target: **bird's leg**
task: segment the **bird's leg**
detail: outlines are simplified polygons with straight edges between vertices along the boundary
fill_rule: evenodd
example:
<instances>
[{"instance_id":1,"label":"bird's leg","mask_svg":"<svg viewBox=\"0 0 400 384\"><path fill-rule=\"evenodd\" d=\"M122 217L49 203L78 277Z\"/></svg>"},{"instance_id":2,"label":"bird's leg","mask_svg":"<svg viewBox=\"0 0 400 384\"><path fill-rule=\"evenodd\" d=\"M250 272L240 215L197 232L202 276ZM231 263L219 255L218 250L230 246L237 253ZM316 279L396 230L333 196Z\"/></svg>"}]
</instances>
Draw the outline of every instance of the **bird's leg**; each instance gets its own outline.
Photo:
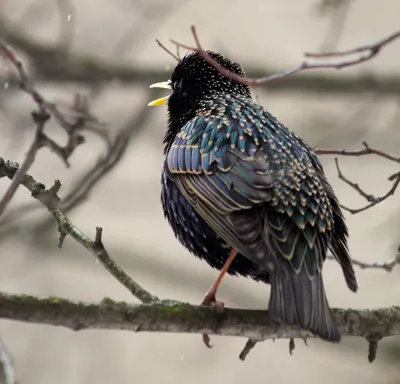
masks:
<instances>
[{"instance_id":1,"label":"bird's leg","mask_svg":"<svg viewBox=\"0 0 400 384\"><path fill-rule=\"evenodd\" d=\"M231 264L237 255L237 250L232 249L229 256L219 274L218 277L205 296L201 304L201 305L212 306L220 309L224 309L224 303L216 300L216 293L219 286L224 276L227 272ZM203 334L203 341L205 345L209 348L211 348L210 339L207 334Z\"/></svg>"},{"instance_id":2,"label":"bird's leg","mask_svg":"<svg viewBox=\"0 0 400 384\"><path fill-rule=\"evenodd\" d=\"M212 306L219 308L223 308L224 307L224 303L216 300L216 293L218 288L221 283L224 276L227 272L231 264L237 255L237 250L233 249L232 249L227 260L226 261L218 276L216 280L207 293L204 298L201 304L201 305Z\"/></svg>"}]
</instances>

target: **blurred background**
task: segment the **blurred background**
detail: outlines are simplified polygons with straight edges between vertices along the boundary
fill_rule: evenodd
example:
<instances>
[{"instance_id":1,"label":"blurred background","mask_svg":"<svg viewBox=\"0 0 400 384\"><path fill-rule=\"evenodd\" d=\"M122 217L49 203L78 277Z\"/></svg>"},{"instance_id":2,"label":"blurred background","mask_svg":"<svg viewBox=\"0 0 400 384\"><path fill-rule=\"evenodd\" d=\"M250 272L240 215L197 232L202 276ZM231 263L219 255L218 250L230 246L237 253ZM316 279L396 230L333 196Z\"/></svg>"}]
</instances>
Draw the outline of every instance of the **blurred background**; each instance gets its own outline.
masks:
<instances>
[{"instance_id":1,"label":"blurred background","mask_svg":"<svg viewBox=\"0 0 400 384\"><path fill-rule=\"evenodd\" d=\"M102 123L89 125L84 134L86 143L78 147L70 158L70 168L46 148L41 150L30 173L48 186L57 178L62 182L61 197L72 221L87 234L93 235L96 225L104 228L104 242L112 256L133 278L159 297L199 303L217 274L178 244L163 216L160 201L160 174L166 118L166 108L146 108L147 103L160 95L147 88L151 83L168 79L176 62L155 43L158 38L175 52L169 38L193 45L190 26L196 25L203 47L221 52L243 64L249 76L269 74L296 66L302 61L304 52L345 49L376 41L399 29L399 0L259 0L202 1L196 0L84 0L0 0L0 36L15 49L43 95L70 113L74 95L78 92L90 96L91 113ZM338 346L310 339L308 348L299 341L292 357L288 355L288 340L259 343L243 363L237 358L246 340L233 338L213 337L214 349L205 349L199 335L136 334L120 331L84 331L75 333L61 328L12 322L1 320L0 336L12 355L19 382L24 384L133 383L284 383L289 382L328 383L400 383L400 341L393 338L380 342L377 360L372 365L367 362L367 341L345 337ZM400 41L395 41L368 63L341 70L308 71L252 91L260 103L313 146L356 149L366 140L370 145L400 156L400 128ZM90 253L67 238L63 250L57 248L58 230L45 210L21 187L0 221L0 289L5 292L61 296L76 300L95 301L107 296L117 300L134 301L131 295L109 275ZM351 235L350 248L354 258L366 262L390 262L395 257L400 240L400 194L396 195L372 209L356 215L346 214ZM356 270L360 288L356 295L347 290L339 265L327 260L324 271L326 289L331 307L373 308L400 304L400 267L390 273L379 269ZM34 129L30 114L36 107L31 98L18 89L13 68L3 60L0 64L0 110L1 128L0 157L21 162L33 136ZM342 172L371 194L382 195L391 187L387 177L398 169L395 164L372 156L340 159ZM267 308L269 287L241 278L226 277L218 295L227 306L245 308ZM322 160L329 178L343 204L354 209L366 204L357 193L338 179L333 156L323 156ZM65 133L51 120L45 132L59 143L65 142ZM0 194L9 182L1 179Z\"/></svg>"}]
</instances>

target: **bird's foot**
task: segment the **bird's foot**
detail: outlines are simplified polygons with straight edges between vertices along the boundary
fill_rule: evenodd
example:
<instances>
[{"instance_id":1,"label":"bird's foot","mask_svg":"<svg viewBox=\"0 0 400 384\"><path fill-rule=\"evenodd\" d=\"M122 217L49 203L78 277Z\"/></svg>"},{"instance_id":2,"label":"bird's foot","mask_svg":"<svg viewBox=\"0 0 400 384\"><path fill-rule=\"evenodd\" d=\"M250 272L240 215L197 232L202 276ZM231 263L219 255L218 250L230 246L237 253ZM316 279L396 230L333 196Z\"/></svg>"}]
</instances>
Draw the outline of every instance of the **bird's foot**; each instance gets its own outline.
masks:
<instances>
[{"instance_id":1,"label":"bird's foot","mask_svg":"<svg viewBox=\"0 0 400 384\"><path fill-rule=\"evenodd\" d=\"M201 304L202 305L206 306L210 306L216 308L220 310L223 310L224 308L224 303L220 301L217 301L215 297L215 292L208 292L204 298Z\"/></svg>"},{"instance_id":2,"label":"bird's foot","mask_svg":"<svg viewBox=\"0 0 400 384\"><path fill-rule=\"evenodd\" d=\"M204 298L201 304L201 305L214 307L215 308L219 311L225 310L224 309L224 303L220 301L217 301L215 297L215 292L208 292ZM210 342L210 338L208 334L203 334L202 336L204 344L209 348L213 347Z\"/></svg>"}]
</instances>

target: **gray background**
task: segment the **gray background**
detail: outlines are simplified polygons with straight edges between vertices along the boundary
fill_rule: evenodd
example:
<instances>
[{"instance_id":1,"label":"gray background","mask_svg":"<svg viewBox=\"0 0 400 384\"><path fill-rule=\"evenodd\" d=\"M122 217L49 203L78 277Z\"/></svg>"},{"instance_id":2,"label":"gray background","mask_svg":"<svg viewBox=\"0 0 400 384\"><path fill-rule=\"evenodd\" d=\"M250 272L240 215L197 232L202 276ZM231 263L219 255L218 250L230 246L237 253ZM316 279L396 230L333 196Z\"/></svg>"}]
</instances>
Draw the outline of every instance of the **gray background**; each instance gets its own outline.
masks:
<instances>
[{"instance_id":1,"label":"gray background","mask_svg":"<svg viewBox=\"0 0 400 384\"><path fill-rule=\"evenodd\" d=\"M56 327L15 323L1 320L0 335L12 353L20 383L120 383L261 383L301 382L316 383L398 383L400 379L399 355L392 354L396 340L384 340L374 365L367 362L366 340L345 338L338 346L310 339L308 348L299 341L293 357L288 355L288 340L259 343L243 363L237 359L245 340L233 338L212 337L214 348L207 351L198 335L136 334L119 331L85 331L76 333ZM330 25L329 17L315 17L315 1L276 0L246 1L242 0L159 2L145 20L138 11L143 2L127 1L84 0L73 2L72 22L76 23L72 51L108 62L165 69L165 80L176 63L153 42L156 37L167 43L169 38L192 44L190 25L196 25L204 47L221 51L249 67L287 69L301 62L303 52L319 50ZM158 296L199 303L217 273L190 255L175 239L162 214L159 183L166 108L153 108L151 123L134 138L124 158L108 177L100 183L87 201L70 215L74 223L88 234L94 234L94 226L104 227L104 240L110 252L132 277ZM43 209L21 220L17 231L0 238L0 282L2 291L59 296L96 302L106 296L119 300L132 300L131 296L85 251L68 238L62 251L57 248L57 235L55 225L43 238L31 231L31 223L46 216ZM365 140L372 146L399 153L399 120L395 118L399 103L396 96L346 93L297 91L256 91L262 104L272 113L314 145L355 149ZM366 262L383 262L393 260L399 240L399 194L375 208L357 215L345 214L351 232L350 247L353 257ZM356 295L347 289L338 264L328 260L323 271L330 306L360 308L399 305L399 268L389 274L382 270L357 270L360 289ZM357 0L351 5L337 49L343 49L374 41L399 28L399 0ZM0 142L1 157L21 161L32 137L32 126L29 115L34 106L29 97L14 90L2 89L1 97L2 138ZM60 14L55 1L2 0L1 16L38 41L55 43L60 35ZM91 111L114 131L136 111L145 108L149 100L142 87L125 85L116 81L94 100ZM102 147L98 140L89 140L71 157L71 168L67 169L47 150L42 150L30 172L39 180L48 184L58 177L66 188L80 174L80 170L95 159ZM394 165L373 157L340 159L343 171L372 194L383 194L390 187L387 176L399 169ZM228 306L246 308L266 308L270 288L245 279L226 277L218 295ZM327 78L354 78L371 72L378 78L399 73L400 45L398 40L368 63L350 69L318 71ZM337 178L333 157L323 157L326 172L343 204L357 208L365 203L361 197ZM77 83L38 82L38 87L50 100L70 102L73 92L88 90L87 86ZM137 28L129 35L132 40L123 53L111 56L112 48L133 25ZM29 194L21 188L12 205L30 201ZM12 71L2 62L2 80ZM52 137L65 138L53 124ZM0 192L6 187L7 181L0 181ZM66 14L61 12L61 21L65 24ZM159 9L165 17L156 14Z\"/></svg>"}]
</instances>

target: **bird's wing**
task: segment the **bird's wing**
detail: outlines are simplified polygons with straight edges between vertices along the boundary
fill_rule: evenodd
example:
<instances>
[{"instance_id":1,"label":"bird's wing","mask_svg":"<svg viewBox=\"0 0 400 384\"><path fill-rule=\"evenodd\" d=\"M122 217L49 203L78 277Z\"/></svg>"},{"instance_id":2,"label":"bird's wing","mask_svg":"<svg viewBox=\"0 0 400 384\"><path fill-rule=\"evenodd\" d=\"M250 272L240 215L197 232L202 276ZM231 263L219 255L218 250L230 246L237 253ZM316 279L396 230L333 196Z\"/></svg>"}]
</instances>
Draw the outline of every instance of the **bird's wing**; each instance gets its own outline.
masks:
<instances>
[{"instance_id":1,"label":"bird's wing","mask_svg":"<svg viewBox=\"0 0 400 384\"><path fill-rule=\"evenodd\" d=\"M348 286L353 292L357 291L358 286L354 270L347 243L348 231L339 201L336 196L332 187L329 183L326 177L321 165L315 155L312 160L318 176L326 192L333 210L334 224L331 240L329 247L333 255L341 266Z\"/></svg>"},{"instance_id":2,"label":"bird's wing","mask_svg":"<svg viewBox=\"0 0 400 384\"><path fill-rule=\"evenodd\" d=\"M212 229L229 244L262 268L270 269L266 262L273 256L268 253L263 233L263 223L259 213L262 204L271 199L271 193L274 181L270 166L262 151L257 150L257 146L249 142L243 145L238 142L244 138L238 135L236 142L222 127L222 119L215 118L199 117L186 124L178 135L168 151L166 162L167 175L175 182L181 192ZM231 120L229 126L235 134L239 131L238 127L234 127L235 121ZM201 131L201 138L197 133Z\"/></svg>"}]
</instances>

